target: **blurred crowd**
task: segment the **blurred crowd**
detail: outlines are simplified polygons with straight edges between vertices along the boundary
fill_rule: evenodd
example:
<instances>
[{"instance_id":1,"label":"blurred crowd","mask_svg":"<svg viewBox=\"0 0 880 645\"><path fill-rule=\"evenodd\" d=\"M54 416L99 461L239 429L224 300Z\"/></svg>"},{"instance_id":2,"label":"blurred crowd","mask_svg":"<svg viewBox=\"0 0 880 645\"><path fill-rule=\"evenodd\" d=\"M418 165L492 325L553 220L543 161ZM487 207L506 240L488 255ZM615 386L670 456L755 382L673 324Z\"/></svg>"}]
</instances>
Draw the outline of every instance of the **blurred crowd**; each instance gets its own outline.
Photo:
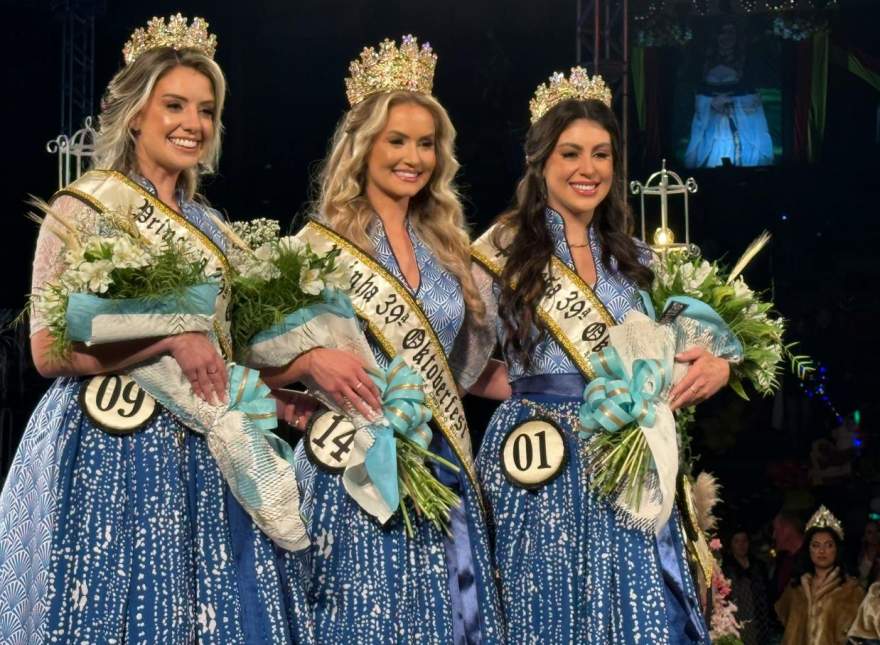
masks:
<instances>
[{"instance_id":1,"label":"blurred crowd","mask_svg":"<svg viewBox=\"0 0 880 645\"><path fill-rule=\"evenodd\" d=\"M737 607L736 617L742 623L741 639L745 645L811 645L880 644L880 520L873 514L860 527L844 527L830 511L822 507L807 521L796 513L781 511L761 531L753 532L731 521L722 532L724 539L723 572L731 582L731 600Z\"/></svg>"}]
</instances>

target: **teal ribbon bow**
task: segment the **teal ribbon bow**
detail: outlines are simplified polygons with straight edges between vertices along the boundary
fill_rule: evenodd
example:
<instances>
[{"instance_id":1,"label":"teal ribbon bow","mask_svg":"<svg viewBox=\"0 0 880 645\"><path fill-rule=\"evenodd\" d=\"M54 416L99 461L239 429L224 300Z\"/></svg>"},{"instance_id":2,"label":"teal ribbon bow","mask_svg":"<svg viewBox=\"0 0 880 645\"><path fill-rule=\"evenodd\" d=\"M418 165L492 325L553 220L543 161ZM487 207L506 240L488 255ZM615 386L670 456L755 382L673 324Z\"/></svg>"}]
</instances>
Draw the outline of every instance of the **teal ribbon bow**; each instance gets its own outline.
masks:
<instances>
[{"instance_id":1,"label":"teal ribbon bow","mask_svg":"<svg viewBox=\"0 0 880 645\"><path fill-rule=\"evenodd\" d=\"M657 359L637 359L632 366L632 377L628 379L618 352L611 346L599 352L591 354L588 359L597 376L584 389L584 401L579 410L580 429L579 436L586 438L598 431L617 432L634 422L641 426L652 427L656 419L656 405L669 377Z\"/></svg>"},{"instance_id":2,"label":"teal ribbon bow","mask_svg":"<svg viewBox=\"0 0 880 645\"><path fill-rule=\"evenodd\" d=\"M431 444L432 433L427 424L432 419L432 413L425 403L424 385L421 376L406 363L402 357L397 356L384 371L370 371L369 375L380 391L383 409L381 414L388 425L372 424L371 429L375 438L372 446L367 450L364 461L369 477L389 507L394 511L398 508L400 501L398 482L396 442L394 434L398 434L425 449Z\"/></svg>"},{"instance_id":3,"label":"teal ribbon bow","mask_svg":"<svg viewBox=\"0 0 880 645\"><path fill-rule=\"evenodd\" d=\"M229 395L229 410L243 413L250 423L258 432L248 437L252 441L258 442L264 440L286 461L293 465L294 461L294 451L288 443L272 432L278 425L276 403L272 397L270 388L260 380L259 371L233 363L228 369Z\"/></svg>"},{"instance_id":4,"label":"teal ribbon bow","mask_svg":"<svg viewBox=\"0 0 880 645\"><path fill-rule=\"evenodd\" d=\"M271 396L271 389L260 380L259 371L233 363L228 369L229 409L242 412L258 427L265 430L271 430L278 426L275 401Z\"/></svg>"}]
</instances>

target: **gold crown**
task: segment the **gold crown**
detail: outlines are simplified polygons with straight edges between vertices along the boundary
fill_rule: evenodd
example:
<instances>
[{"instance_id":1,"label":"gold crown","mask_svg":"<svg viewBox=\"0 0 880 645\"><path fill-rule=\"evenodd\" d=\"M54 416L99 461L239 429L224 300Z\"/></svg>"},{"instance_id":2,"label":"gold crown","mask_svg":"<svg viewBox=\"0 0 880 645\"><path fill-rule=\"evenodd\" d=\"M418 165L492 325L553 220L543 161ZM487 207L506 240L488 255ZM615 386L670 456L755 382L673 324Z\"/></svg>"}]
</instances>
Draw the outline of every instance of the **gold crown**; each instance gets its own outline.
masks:
<instances>
[{"instance_id":1,"label":"gold crown","mask_svg":"<svg viewBox=\"0 0 880 645\"><path fill-rule=\"evenodd\" d=\"M844 538L844 533L843 528L839 520L822 504L806 524L806 531L817 528L830 530L837 534L841 542Z\"/></svg>"},{"instance_id":2,"label":"gold crown","mask_svg":"<svg viewBox=\"0 0 880 645\"><path fill-rule=\"evenodd\" d=\"M549 83L543 83L539 85L529 105L532 125L536 122L553 107L562 101L570 99L585 100L599 100L610 108L612 99L611 92L600 75L590 77L584 68L578 66L572 68L568 80L562 72L555 72L549 79Z\"/></svg>"},{"instance_id":3,"label":"gold crown","mask_svg":"<svg viewBox=\"0 0 880 645\"><path fill-rule=\"evenodd\" d=\"M429 43L425 43L419 48L417 40L413 35L405 35L401 40L400 49L394 41L385 38L379 46L378 52L372 47L367 47L361 52L359 60L352 61L349 66L350 76L345 79L347 97L352 108L372 94L402 90L431 95L434 72L437 59Z\"/></svg>"},{"instance_id":4,"label":"gold crown","mask_svg":"<svg viewBox=\"0 0 880 645\"><path fill-rule=\"evenodd\" d=\"M168 19L167 25L164 18L153 17L147 24L146 28L137 28L123 48L124 59L127 66L148 50L164 47L169 47L176 50L187 49L194 49L199 51L210 58L214 57L217 45L216 35L207 33L208 23L200 17L193 18L192 22L188 27L187 20L179 13Z\"/></svg>"}]
</instances>

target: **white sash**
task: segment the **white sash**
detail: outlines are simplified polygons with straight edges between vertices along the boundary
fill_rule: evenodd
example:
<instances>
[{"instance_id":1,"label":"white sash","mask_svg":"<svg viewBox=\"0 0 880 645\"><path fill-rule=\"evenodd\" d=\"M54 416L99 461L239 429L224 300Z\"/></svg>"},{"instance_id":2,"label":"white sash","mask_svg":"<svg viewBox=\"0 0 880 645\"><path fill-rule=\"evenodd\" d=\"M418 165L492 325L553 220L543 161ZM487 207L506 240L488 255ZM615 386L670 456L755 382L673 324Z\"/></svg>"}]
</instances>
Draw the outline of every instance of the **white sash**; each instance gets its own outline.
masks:
<instances>
[{"instance_id":1,"label":"white sash","mask_svg":"<svg viewBox=\"0 0 880 645\"><path fill-rule=\"evenodd\" d=\"M596 376L587 359L590 354L601 350L610 344L608 328L616 322L590 287L562 261L553 256L544 274L548 286L536 309L540 321L577 367L587 382ZM500 278L507 260L506 253L496 247L493 239L497 225L492 227L472 244L472 257L496 278Z\"/></svg>"},{"instance_id":2,"label":"white sash","mask_svg":"<svg viewBox=\"0 0 880 645\"><path fill-rule=\"evenodd\" d=\"M370 255L324 225L312 220L296 235L318 253L326 253L336 246L340 251L340 263L348 269L351 283L347 293L359 318L366 321L370 333L390 359L402 354L408 364L423 377L427 397L427 405L433 414L433 422L449 443L470 480L475 492L479 493L469 431L455 379L448 364L444 349L427 317L406 287Z\"/></svg>"}]
</instances>

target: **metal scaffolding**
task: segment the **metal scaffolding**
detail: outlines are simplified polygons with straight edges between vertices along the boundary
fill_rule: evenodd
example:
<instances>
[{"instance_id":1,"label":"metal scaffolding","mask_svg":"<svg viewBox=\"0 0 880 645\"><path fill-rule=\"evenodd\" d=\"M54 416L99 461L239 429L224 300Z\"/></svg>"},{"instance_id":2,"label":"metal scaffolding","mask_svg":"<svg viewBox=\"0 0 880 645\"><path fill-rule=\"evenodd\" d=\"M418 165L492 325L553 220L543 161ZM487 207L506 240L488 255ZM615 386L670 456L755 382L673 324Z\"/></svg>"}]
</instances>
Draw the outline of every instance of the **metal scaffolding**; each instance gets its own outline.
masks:
<instances>
[{"instance_id":1,"label":"metal scaffolding","mask_svg":"<svg viewBox=\"0 0 880 645\"><path fill-rule=\"evenodd\" d=\"M577 0L576 45L576 59L580 65L585 66L590 74L601 74L613 92L613 108L618 117L621 128L622 149L627 151L628 133L629 74L629 37L628 28L629 0ZM627 155L623 154L624 174L627 170Z\"/></svg>"},{"instance_id":2,"label":"metal scaffolding","mask_svg":"<svg viewBox=\"0 0 880 645\"><path fill-rule=\"evenodd\" d=\"M105 0L53 0L52 10L62 23L61 85L62 89L60 108L61 133L71 135L81 125L86 117L92 114L95 106L94 96L95 38L95 17L104 10Z\"/></svg>"}]
</instances>

